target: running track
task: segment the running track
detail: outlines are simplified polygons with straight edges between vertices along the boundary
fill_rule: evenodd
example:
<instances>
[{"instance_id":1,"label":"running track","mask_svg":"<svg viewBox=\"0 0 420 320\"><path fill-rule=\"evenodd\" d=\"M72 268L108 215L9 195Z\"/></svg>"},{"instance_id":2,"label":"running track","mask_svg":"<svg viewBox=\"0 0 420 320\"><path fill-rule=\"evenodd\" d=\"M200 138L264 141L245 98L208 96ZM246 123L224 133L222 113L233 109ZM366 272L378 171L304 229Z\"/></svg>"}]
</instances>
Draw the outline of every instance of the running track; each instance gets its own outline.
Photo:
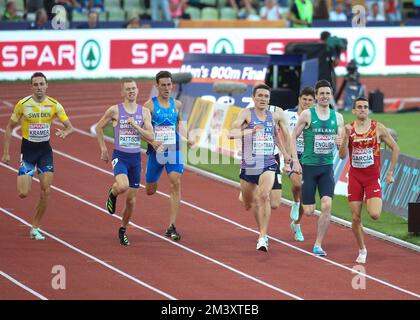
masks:
<instances>
[{"instance_id":1,"label":"running track","mask_svg":"<svg viewBox=\"0 0 420 320\"><path fill-rule=\"evenodd\" d=\"M369 255L366 267L366 288L357 290L352 287L356 274L352 270L357 249L351 230L332 223L323 246L329 254L326 259L313 256L310 252L316 235L316 217L304 217L302 224L305 243L294 242L289 228L288 207L284 206L273 212L270 224L270 245L268 254L254 250L257 237L253 215L246 212L237 201L238 189L186 171L182 180L182 203L177 225L182 235L181 242L175 243L162 236L167 225L169 205L168 200L169 186L164 173L160 182L158 194L147 196L143 188L139 191L137 206L128 233L132 246L123 248L118 244L117 233L120 221L118 215L110 216L105 210L106 193L113 180L110 165L100 161L97 140L86 133L108 106L118 102L119 83L113 82L70 84L57 82L50 85L49 95L60 100L78 131L66 140L52 139L56 169L49 207L42 226L48 238L42 242L31 241L28 237L29 227L39 190L38 182L33 181L33 191L27 199L21 201L16 194L16 171L20 146L18 137L12 138L11 150L12 166L1 165L0 208L0 299L212 299L262 299L266 300L323 299L420 299L419 255L415 252L369 236L366 239ZM27 84L0 85L0 127L3 132L11 111L10 105L29 92ZM52 269L57 265L66 268L66 290L55 290L52 285L53 278ZM150 87L150 83L142 84L140 101L146 100ZM118 213L123 208L123 197L118 200ZM3 133L0 140L3 147Z\"/></svg>"}]
</instances>

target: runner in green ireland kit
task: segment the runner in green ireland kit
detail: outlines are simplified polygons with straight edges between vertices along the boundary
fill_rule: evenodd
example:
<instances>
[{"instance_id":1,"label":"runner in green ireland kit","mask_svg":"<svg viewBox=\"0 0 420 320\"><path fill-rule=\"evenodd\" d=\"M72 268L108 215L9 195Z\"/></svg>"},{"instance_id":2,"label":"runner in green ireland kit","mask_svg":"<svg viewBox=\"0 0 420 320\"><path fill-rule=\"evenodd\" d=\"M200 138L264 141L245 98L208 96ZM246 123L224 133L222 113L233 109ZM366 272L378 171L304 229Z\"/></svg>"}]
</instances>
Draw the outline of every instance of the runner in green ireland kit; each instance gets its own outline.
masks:
<instances>
[{"instance_id":1,"label":"runner in green ireland kit","mask_svg":"<svg viewBox=\"0 0 420 320\"><path fill-rule=\"evenodd\" d=\"M321 245L329 226L331 213L332 201L335 186L333 170L333 152L335 143L338 147L341 142L341 131L343 128L343 119L342 115L329 108L330 102L332 95L332 88L329 82L325 80L321 80L316 83L315 90L317 104L313 107L302 112L296 126L291 135L291 150L293 157L293 171L297 173L302 173L302 203L304 211L306 215L312 215L315 210L315 195L317 187L321 200L321 213L318 222L317 236L313 250L314 255L327 256L326 252L322 249ZM304 151L301 159L302 167L297 158L296 138L303 132L304 141Z\"/></svg>"}]
</instances>

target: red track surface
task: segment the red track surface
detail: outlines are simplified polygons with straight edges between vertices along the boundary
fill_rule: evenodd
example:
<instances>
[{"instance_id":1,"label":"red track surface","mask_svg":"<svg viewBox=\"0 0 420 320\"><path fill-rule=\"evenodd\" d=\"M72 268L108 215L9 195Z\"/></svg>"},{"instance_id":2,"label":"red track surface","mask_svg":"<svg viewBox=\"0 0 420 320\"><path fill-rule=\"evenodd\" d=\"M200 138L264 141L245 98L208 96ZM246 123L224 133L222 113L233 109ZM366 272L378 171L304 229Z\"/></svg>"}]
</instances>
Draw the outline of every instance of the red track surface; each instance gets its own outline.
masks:
<instances>
[{"instance_id":1,"label":"red track surface","mask_svg":"<svg viewBox=\"0 0 420 320\"><path fill-rule=\"evenodd\" d=\"M164 193L148 197L141 188L131 227L127 230L132 246L121 248L116 237L120 221L104 212L107 191L113 180L110 166L100 161L97 139L77 132L66 140L52 139L56 170L49 208L43 222L43 230L52 235L42 242L31 241L28 236L29 228L19 218L30 224L40 186L34 180L32 194L26 200L20 200L15 192L16 178L20 141L13 137L11 151L13 168L0 166L1 183L0 222L0 270L48 299L273 299L418 299L420 294L419 254L367 235L366 240L369 252L365 290L355 290L352 286L354 261L357 249L351 230L332 223L323 246L328 252L328 259L317 258L309 254L316 236L316 218L303 218L302 227L306 238L304 243L293 242L289 226L288 207L284 206L273 212L270 228L270 247L267 254L255 250L256 238L254 217L242 208L237 201L238 190L234 188L187 171L182 178L182 203L177 226L183 235L179 245L162 236L167 225L169 202ZM119 83L100 82L79 84L52 83L49 94L62 102L75 127L87 132L89 128L109 105L118 102ZM0 128L4 129L11 111L3 102L14 103L25 94L29 94L27 85L1 85ZM39 299L32 294L0 275L0 299ZM65 266L67 281L65 290L55 290L52 285L53 278L52 269L56 265ZM158 188L167 195L170 187L164 173ZM139 101L144 101L151 87L149 83L140 87L144 93ZM118 213L123 208L122 196L118 202Z\"/></svg>"}]
</instances>

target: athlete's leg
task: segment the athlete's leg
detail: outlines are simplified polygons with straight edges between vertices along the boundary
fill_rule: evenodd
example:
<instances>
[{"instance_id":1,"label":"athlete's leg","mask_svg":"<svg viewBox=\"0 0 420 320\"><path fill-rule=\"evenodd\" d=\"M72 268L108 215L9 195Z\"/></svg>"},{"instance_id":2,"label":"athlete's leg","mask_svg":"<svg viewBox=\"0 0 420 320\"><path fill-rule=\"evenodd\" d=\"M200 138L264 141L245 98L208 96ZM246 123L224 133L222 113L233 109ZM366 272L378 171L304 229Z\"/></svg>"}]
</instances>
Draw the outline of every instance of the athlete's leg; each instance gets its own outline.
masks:
<instances>
[{"instance_id":1,"label":"athlete's leg","mask_svg":"<svg viewBox=\"0 0 420 320\"><path fill-rule=\"evenodd\" d=\"M349 201L349 206L351 210L352 216L352 229L356 239L359 249L364 249L365 247L364 243L363 228L361 216L362 212L362 208L363 202L359 201Z\"/></svg>"},{"instance_id":2,"label":"athlete's leg","mask_svg":"<svg viewBox=\"0 0 420 320\"><path fill-rule=\"evenodd\" d=\"M40 186L41 191L40 192L40 197L36 207L36 212L32 225L33 228L39 228L43 217L47 208L50 191L50 188L52 184L53 178L53 173L51 172L44 172L46 173L39 174Z\"/></svg>"},{"instance_id":3,"label":"athlete's leg","mask_svg":"<svg viewBox=\"0 0 420 320\"><path fill-rule=\"evenodd\" d=\"M181 174L177 172L173 171L168 174L171 189L170 194L170 217L169 225L170 227L173 223L175 226L176 219L178 215L181 198Z\"/></svg>"},{"instance_id":4,"label":"athlete's leg","mask_svg":"<svg viewBox=\"0 0 420 320\"><path fill-rule=\"evenodd\" d=\"M270 194L271 190L274 180L275 172L271 171L266 171L260 176L256 196L256 200L258 207L258 213L260 224L260 238L266 236L268 229L269 222L271 215Z\"/></svg>"},{"instance_id":5,"label":"athlete's leg","mask_svg":"<svg viewBox=\"0 0 420 320\"><path fill-rule=\"evenodd\" d=\"M164 166L163 164L158 163L157 159L156 158L156 152L153 152L148 155L145 177L146 183L146 194L148 195L152 195L157 192L158 181L162 173Z\"/></svg>"},{"instance_id":6,"label":"athlete's leg","mask_svg":"<svg viewBox=\"0 0 420 320\"><path fill-rule=\"evenodd\" d=\"M32 180L32 176L26 175L22 175L17 177L17 191L20 198L26 198L28 195L31 189Z\"/></svg>"},{"instance_id":7,"label":"athlete's leg","mask_svg":"<svg viewBox=\"0 0 420 320\"><path fill-rule=\"evenodd\" d=\"M113 185L111 190L114 195L117 196L121 194L126 192L129 188L129 182L128 178L126 174L117 174L119 175L115 176L115 181Z\"/></svg>"},{"instance_id":8,"label":"athlete's leg","mask_svg":"<svg viewBox=\"0 0 420 320\"><path fill-rule=\"evenodd\" d=\"M280 206L281 202L282 193L282 189L272 189L270 193L270 203L271 209L276 209Z\"/></svg>"},{"instance_id":9,"label":"athlete's leg","mask_svg":"<svg viewBox=\"0 0 420 320\"><path fill-rule=\"evenodd\" d=\"M125 207L122 213L122 218L121 227L126 228L126 227L130 221L136 202L136 197L139 189L137 188L132 188L130 187L126 195L126 202Z\"/></svg>"}]
</instances>

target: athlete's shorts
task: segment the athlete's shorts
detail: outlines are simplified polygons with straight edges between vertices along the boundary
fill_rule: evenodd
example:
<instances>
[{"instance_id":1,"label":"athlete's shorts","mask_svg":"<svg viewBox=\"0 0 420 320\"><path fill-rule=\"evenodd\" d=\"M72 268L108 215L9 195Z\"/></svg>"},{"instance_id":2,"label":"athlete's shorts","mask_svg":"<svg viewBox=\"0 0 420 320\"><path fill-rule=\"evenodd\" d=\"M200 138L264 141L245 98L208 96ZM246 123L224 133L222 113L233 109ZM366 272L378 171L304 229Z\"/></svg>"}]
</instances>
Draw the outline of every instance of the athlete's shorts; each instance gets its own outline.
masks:
<instances>
[{"instance_id":1,"label":"athlete's shorts","mask_svg":"<svg viewBox=\"0 0 420 320\"><path fill-rule=\"evenodd\" d=\"M270 171L277 172L278 168L278 164L274 164L274 165L260 169L246 169L242 168L239 175L240 179L241 179L247 182L258 185L259 183L259 179L262 174L267 171Z\"/></svg>"},{"instance_id":2,"label":"athlete's shorts","mask_svg":"<svg viewBox=\"0 0 420 320\"><path fill-rule=\"evenodd\" d=\"M19 169L18 176L27 175L33 177L35 172L35 165L37 168L38 175L43 173L50 172L54 172L53 157L53 153L49 141L43 142L32 142L27 140L23 138L21 146L21 160Z\"/></svg>"},{"instance_id":3,"label":"athlete's shorts","mask_svg":"<svg viewBox=\"0 0 420 320\"><path fill-rule=\"evenodd\" d=\"M147 183L154 183L159 180L161 175L164 167L166 170L167 174L174 172L181 174L183 173L183 158L182 151L177 150L175 151L158 152L154 151L150 152L148 155L147 165L145 178Z\"/></svg>"},{"instance_id":4,"label":"athlete's shorts","mask_svg":"<svg viewBox=\"0 0 420 320\"><path fill-rule=\"evenodd\" d=\"M277 153L275 156L276 161L278 165L277 164L277 169L275 173L275 177L273 185L272 190L282 190L282 175L280 167L281 167L281 163L279 154Z\"/></svg>"},{"instance_id":5,"label":"athlete's shorts","mask_svg":"<svg viewBox=\"0 0 420 320\"><path fill-rule=\"evenodd\" d=\"M141 162L141 153L128 153L117 150L114 150L112 156L112 164L114 172L114 176L121 174L127 175L129 182L129 188L140 188Z\"/></svg>"},{"instance_id":6,"label":"athlete's shorts","mask_svg":"<svg viewBox=\"0 0 420 320\"><path fill-rule=\"evenodd\" d=\"M333 165L326 165L314 166L302 165L302 204L308 205L315 204L315 195L317 187L319 192L320 198L327 196L333 198L335 185L333 170Z\"/></svg>"},{"instance_id":7,"label":"athlete's shorts","mask_svg":"<svg viewBox=\"0 0 420 320\"><path fill-rule=\"evenodd\" d=\"M348 179L348 201L358 201L362 202L364 199L365 194L366 196L366 200L375 197L382 198L382 192L379 175L378 173L369 173L362 169L360 170L353 170L349 172Z\"/></svg>"}]
</instances>

